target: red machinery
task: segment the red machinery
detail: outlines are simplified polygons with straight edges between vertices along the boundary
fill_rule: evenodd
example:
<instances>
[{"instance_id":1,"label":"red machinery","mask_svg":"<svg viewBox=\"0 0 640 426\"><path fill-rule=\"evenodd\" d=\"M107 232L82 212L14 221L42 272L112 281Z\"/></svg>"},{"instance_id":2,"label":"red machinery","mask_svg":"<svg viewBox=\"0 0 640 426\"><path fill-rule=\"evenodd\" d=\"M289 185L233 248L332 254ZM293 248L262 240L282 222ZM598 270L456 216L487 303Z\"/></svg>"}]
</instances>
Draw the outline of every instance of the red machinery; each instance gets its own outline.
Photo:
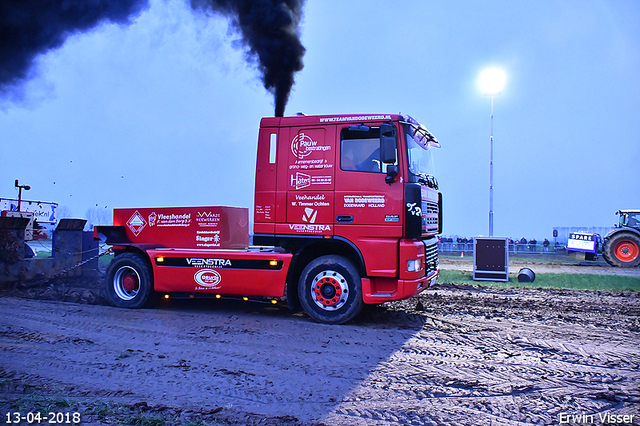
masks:
<instances>
[{"instance_id":1,"label":"red machinery","mask_svg":"<svg viewBox=\"0 0 640 426\"><path fill-rule=\"evenodd\" d=\"M117 306L136 308L148 305L155 291L171 296L232 296L286 298L292 308L301 306L314 320L327 323L343 323L356 316L364 304L373 304L412 297L428 287L438 276L437 234L442 230L442 199L433 171L431 148L441 146L429 131L408 115L337 115L263 118L259 132L256 171L253 247L249 245L248 209L228 207L191 207L114 209L114 226L100 226L95 229L117 253L107 272L106 290L112 303Z\"/></svg>"}]
</instances>

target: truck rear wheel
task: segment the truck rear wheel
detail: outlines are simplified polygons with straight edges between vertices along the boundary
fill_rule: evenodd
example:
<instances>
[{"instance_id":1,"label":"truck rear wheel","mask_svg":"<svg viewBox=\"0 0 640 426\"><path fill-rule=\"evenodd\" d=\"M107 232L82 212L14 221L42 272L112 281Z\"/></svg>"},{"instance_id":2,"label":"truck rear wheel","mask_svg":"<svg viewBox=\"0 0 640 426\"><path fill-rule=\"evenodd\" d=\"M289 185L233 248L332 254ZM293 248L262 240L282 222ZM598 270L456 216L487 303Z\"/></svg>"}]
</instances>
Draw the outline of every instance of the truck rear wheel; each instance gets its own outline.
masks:
<instances>
[{"instance_id":1,"label":"truck rear wheel","mask_svg":"<svg viewBox=\"0 0 640 426\"><path fill-rule=\"evenodd\" d=\"M119 255L110 263L106 273L106 285L105 290L107 298L111 304L118 307L131 308L141 308L149 305L152 300L153 292L153 284L151 268L148 262L140 255L133 253L124 253Z\"/></svg>"},{"instance_id":2,"label":"truck rear wheel","mask_svg":"<svg viewBox=\"0 0 640 426\"><path fill-rule=\"evenodd\" d=\"M298 283L298 291L301 304L306 313L313 319L319 322L329 324L342 324L352 319L359 313L363 306L361 280L359 273L353 264L342 256L328 255L313 259L303 270Z\"/></svg>"},{"instance_id":3,"label":"truck rear wheel","mask_svg":"<svg viewBox=\"0 0 640 426\"><path fill-rule=\"evenodd\" d=\"M640 237L630 232L620 232L609 237L606 242L603 248L603 257L607 262L613 266L622 267L636 267L640 265Z\"/></svg>"}]
</instances>

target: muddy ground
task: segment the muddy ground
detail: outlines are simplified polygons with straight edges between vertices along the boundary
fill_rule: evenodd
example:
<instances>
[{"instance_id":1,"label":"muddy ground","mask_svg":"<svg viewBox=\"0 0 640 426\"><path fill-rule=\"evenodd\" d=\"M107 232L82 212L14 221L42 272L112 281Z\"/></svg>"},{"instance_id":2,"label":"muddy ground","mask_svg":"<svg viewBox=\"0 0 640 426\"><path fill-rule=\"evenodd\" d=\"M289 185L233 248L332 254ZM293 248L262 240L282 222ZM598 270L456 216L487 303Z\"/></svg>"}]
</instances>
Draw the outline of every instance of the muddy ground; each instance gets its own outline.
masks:
<instances>
[{"instance_id":1,"label":"muddy ground","mask_svg":"<svg viewBox=\"0 0 640 426\"><path fill-rule=\"evenodd\" d=\"M609 293L531 289L495 289L439 284L411 300L369 308L355 322L337 327L313 323L306 315L289 311L286 307L235 301L171 301L147 310L125 310L102 305L99 295L82 289L72 290L60 282L48 289L3 293L0 302L0 422L5 423L8 413L41 411L45 421L49 412L67 414L72 423L76 412L84 425L115 424L148 425L387 425L614 424L640 424L640 297L639 293ZM27 296L75 301L39 300Z\"/></svg>"}]
</instances>

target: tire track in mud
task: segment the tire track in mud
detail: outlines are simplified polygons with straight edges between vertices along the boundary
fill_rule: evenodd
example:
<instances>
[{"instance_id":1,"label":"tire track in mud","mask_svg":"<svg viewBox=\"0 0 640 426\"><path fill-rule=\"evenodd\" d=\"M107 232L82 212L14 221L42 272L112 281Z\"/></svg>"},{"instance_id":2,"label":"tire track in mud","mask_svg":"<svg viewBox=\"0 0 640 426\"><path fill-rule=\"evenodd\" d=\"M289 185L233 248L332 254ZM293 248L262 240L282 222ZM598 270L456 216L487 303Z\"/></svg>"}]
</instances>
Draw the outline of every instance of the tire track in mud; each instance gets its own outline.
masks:
<instances>
[{"instance_id":1,"label":"tire track in mud","mask_svg":"<svg viewBox=\"0 0 640 426\"><path fill-rule=\"evenodd\" d=\"M185 405L233 406L266 414L274 410L278 412L322 413L327 411L406 339L402 333L379 330L374 341L370 338L368 329L356 326L333 327L290 316L284 320L276 316L208 311L203 313L168 310L131 311L99 306L80 307L76 305L5 298L0 300L7 315L0 318L1 368L45 380L52 380L86 389L121 395L157 403L172 401ZM90 342L80 350L70 343L78 336Z\"/></svg>"},{"instance_id":2,"label":"tire track in mud","mask_svg":"<svg viewBox=\"0 0 640 426\"><path fill-rule=\"evenodd\" d=\"M569 312L568 321L559 320L555 314L552 326L545 311L567 305L567 298L563 296L553 301L541 299L537 305L527 302L526 292L517 292L517 299L510 304L507 297L500 297L501 302L493 303L495 294L486 302L487 294L483 290L462 293L455 291L420 297L427 311L424 328L384 362L355 390L340 405L328 419L346 424L400 424L415 425L438 424L559 424L560 413L601 413L608 410L622 414L634 414L640 423L640 340L636 325L640 308L636 300L619 303L621 298L582 293L588 299L563 312ZM588 308L593 300L598 302L593 309ZM627 324L630 329L619 328L620 324ZM364 411L362 401L368 401ZM581 312L575 306L584 306Z\"/></svg>"},{"instance_id":3,"label":"tire track in mud","mask_svg":"<svg viewBox=\"0 0 640 426\"><path fill-rule=\"evenodd\" d=\"M586 292L511 289L499 290L446 286L431 289L415 299L368 309L360 319L344 326L321 325L286 310L242 305L185 304L135 311L106 307L0 297L0 371L32 381L59 383L82 394L185 407L220 407L267 416L292 416L302 424L360 425L503 424L558 424L559 413L599 413L608 410L616 414L636 414L640 424L640 297L634 294L611 295Z\"/></svg>"}]
</instances>

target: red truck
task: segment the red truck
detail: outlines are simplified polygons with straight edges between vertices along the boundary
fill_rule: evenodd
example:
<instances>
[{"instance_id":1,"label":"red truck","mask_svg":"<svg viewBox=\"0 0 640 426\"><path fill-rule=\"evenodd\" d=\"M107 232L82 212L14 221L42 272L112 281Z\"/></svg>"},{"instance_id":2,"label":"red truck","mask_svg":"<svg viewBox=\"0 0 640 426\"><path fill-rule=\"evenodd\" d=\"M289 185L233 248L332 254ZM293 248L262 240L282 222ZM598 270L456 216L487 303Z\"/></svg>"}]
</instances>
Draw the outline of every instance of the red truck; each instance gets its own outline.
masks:
<instances>
[{"instance_id":1,"label":"red truck","mask_svg":"<svg viewBox=\"0 0 640 426\"><path fill-rule=\"evenodd\" d=\"M95 235L114 247L115 256L106 273L106 293L113 306L137 308L149 305L157 292L168 297L228 297L286 299L290 309L302 308L315 321L332 324L344 323L355 317L364 305L410 298L433 284L439 275L437 237L442 228L442 196L433 172L432 149L441 145L425 127L406 114L271 117L262 119L258 137L252 241L250 246L248 208L220 206L114 209L114 226L96 226Z\"/></svg>"}]
</instances>

